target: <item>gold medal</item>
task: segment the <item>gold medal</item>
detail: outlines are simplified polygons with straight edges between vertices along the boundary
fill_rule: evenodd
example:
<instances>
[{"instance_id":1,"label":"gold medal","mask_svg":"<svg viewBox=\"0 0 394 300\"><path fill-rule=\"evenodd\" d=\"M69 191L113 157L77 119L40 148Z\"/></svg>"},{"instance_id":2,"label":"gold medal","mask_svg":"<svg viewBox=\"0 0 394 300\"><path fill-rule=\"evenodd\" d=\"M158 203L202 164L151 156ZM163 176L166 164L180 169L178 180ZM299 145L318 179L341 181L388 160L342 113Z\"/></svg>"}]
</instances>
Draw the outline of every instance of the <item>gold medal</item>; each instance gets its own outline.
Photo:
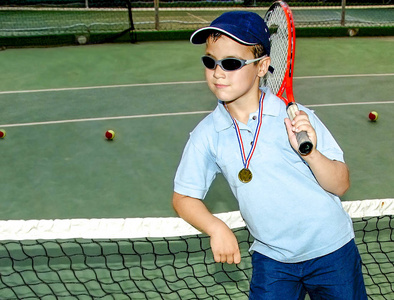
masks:
<instances>
[{"instance_id":1,"label":"gold medal","mask_svg":"<svg viewBox=\"0 0 394 300\"><path fill-rule=\"evenodd\" d=\"M248 156L246 156L244 145L239 127L236 120L232 117L225 103L223 104L230 116L232 120L239 145L241 154L241 156L244 167L238 174L238 177L241 182L246 183L250 182L252 179L252 172L248 169L253 154L256 148L257 140L259 135L262 122L263 112L263 100L265 96L265 93L261 93L259 104L259 116L257 125L253 140L251 144L252 146L250 149Z\"/></svg>"},{"instance_id":2,"label":"gold medal","mask_svg":"<svg viewBox=\"0 0 394 300\"><path fill-rule=\"evenodd\" d=\"M253 176L252 177L252 172L248 169L247 168L243 168L239 173L238 176L239 180L244 183L247 183L251 181Z\"/></svg>"}]
</instances>

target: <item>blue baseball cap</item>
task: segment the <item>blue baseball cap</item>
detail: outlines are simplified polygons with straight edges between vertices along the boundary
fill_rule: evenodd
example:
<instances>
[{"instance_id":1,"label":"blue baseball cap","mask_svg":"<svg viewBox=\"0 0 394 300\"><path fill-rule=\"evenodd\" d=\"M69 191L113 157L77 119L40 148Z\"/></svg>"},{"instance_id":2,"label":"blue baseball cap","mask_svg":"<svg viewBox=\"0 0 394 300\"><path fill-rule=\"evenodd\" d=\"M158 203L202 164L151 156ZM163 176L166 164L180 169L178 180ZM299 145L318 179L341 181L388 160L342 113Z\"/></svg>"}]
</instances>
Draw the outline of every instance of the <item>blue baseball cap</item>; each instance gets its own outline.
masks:
<instances>
[{"instance_id":1,"label":"blue baseball cap","mask_svg":"<svg viewBox=\"0 0 394 300\"><path fill-rule=\"evenodd\" d=\"M262 44L268 56L270 53L270 37L269 30L263 18L256 13L244 11L230 11L223 14L214 20L208 27L204 27L194 32L190 39L191 43L196 44L204 44L209 35L214 31L219 31L240 43L246 45L251 45Z\"/></svg>"}]
</instances>

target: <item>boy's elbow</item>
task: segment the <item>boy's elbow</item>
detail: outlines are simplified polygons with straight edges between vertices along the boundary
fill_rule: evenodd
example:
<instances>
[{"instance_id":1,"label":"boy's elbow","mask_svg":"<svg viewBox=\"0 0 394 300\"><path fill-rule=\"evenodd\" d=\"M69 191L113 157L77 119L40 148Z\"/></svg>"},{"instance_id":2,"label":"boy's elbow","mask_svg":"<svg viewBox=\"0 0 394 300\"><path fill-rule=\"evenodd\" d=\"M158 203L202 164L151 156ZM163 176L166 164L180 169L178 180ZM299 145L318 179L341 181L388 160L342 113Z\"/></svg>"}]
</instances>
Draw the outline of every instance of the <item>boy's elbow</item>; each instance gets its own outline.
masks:
<instances>
[{"instance_id":1,"label":"boy's elbow","mask_svg":"<svg viewBox=\"0 0 394 300\"><path fill-rule=\"evenodd\" d=\"M172 204L173 208L176 213L180 216L182 216L182 212L186 209L184 208L187 207L187 201L189 197L186 196L175 192L173 193Z\"/></svg>"},{"instance_id":2,"label":"boy's elbow","mask_svg":"<svg viewBox=\"0 0 394 300\"><path fill-rule=\"evenodd\" d=\"M347 192L350 187L350 182L349 182L345 184L339 188L336 194L336 195L340 197L342 196Z\"/></svg>"},{"instance_id":3,"label":"boy's elbow","mask_svg":"<svg viewBox=\"0 0 394 300\"><path fill-rule=\"evenodd\" d=\"M336 195L341 197L342 196L349 190L350 186L350 182L349 171L347 166L343 176L342 183L338 186L338 190L336 194Z\"/></svg>"},{"instance_id":4,"label":"boy's elbow","mask_svg":"<svg viewBox=\"0 0 394 300\"><path fill-rule=\"evenodd\" d=\"M178 213L179 207L179 201L180 197L179 197L180 195L175 192L173 194L172 202L172 206L175 212L179 215L179 211Z\"/></svg>"}]
</instances>

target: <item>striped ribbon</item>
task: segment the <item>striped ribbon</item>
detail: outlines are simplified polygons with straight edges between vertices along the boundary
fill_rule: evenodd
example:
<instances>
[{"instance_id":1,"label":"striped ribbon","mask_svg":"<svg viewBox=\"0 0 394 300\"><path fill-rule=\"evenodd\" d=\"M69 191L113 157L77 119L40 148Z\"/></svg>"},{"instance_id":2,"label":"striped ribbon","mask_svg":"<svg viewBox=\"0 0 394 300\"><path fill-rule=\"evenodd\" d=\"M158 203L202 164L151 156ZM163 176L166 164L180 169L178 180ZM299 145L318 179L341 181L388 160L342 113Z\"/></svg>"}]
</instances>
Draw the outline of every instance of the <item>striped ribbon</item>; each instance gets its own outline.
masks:
<instances>
[{"instance_id":1,"label":"striped ribbon","mask_svg":"<svg viewBox=\"0 0 394 300\"><path fill-rule=\"evenodd\" d=\"M252 143L252 148L251 148L247 157L245 152L241 134L239 127L236 120L232 117L228 109L226 104L224 102L224 105L230 116L234 125L240 150L244 167L246 169L248 169L249 165L257 144L258 136L259 136L262 122L263 108L263 100L266 94L262 92L259 102L259 107L258 122Z\"/></svg>"}]
</instances>

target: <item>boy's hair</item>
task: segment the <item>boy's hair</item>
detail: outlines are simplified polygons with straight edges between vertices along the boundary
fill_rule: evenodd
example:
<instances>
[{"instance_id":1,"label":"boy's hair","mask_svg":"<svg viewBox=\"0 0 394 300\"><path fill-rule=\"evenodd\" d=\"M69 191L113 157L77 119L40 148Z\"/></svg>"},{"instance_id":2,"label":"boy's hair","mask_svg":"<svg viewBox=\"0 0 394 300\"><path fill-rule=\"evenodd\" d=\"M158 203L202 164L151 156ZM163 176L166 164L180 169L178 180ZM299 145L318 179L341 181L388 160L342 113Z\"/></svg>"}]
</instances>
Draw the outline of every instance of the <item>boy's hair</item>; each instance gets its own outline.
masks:
<instances>
[{"instance_id":1,"label":"boy's hair","mask_svg":"<svg viewBox=\"0 0 394 300\"><path fill-rule=\"evenodd\" d=\"M262 57L267 54L263 46L264 45L259 44L254 45L250 46L251 52L253 53L254 57L254 58L258 58ZM212 31L208 37L207 39L212 39L214 42L218 40L221 36L226 35L221 32L217 31ZM254 64L258 64L258 60L257 62L254 62Z\"/></svg>"},{"instance_id":2,"label":"boy's hair","mask_svg":"<svg viewBox=\"0 0 394 300\"><path fill-rule=\"evenodd\" d=\"M211 35L214 32L219 32L231 38L238 43L248 46L261 45L264 47L257 47L252 52L259 57L270 54L270 37L269 30L263 18L259 15L257 13L244 11L230 11L224 13L217 18L208 26L199 29L193 33L190 39L193 44L202 44L206 43L207 37ZM264 52L260 51L264 49Z\"/></svg>"}]
</instances>

